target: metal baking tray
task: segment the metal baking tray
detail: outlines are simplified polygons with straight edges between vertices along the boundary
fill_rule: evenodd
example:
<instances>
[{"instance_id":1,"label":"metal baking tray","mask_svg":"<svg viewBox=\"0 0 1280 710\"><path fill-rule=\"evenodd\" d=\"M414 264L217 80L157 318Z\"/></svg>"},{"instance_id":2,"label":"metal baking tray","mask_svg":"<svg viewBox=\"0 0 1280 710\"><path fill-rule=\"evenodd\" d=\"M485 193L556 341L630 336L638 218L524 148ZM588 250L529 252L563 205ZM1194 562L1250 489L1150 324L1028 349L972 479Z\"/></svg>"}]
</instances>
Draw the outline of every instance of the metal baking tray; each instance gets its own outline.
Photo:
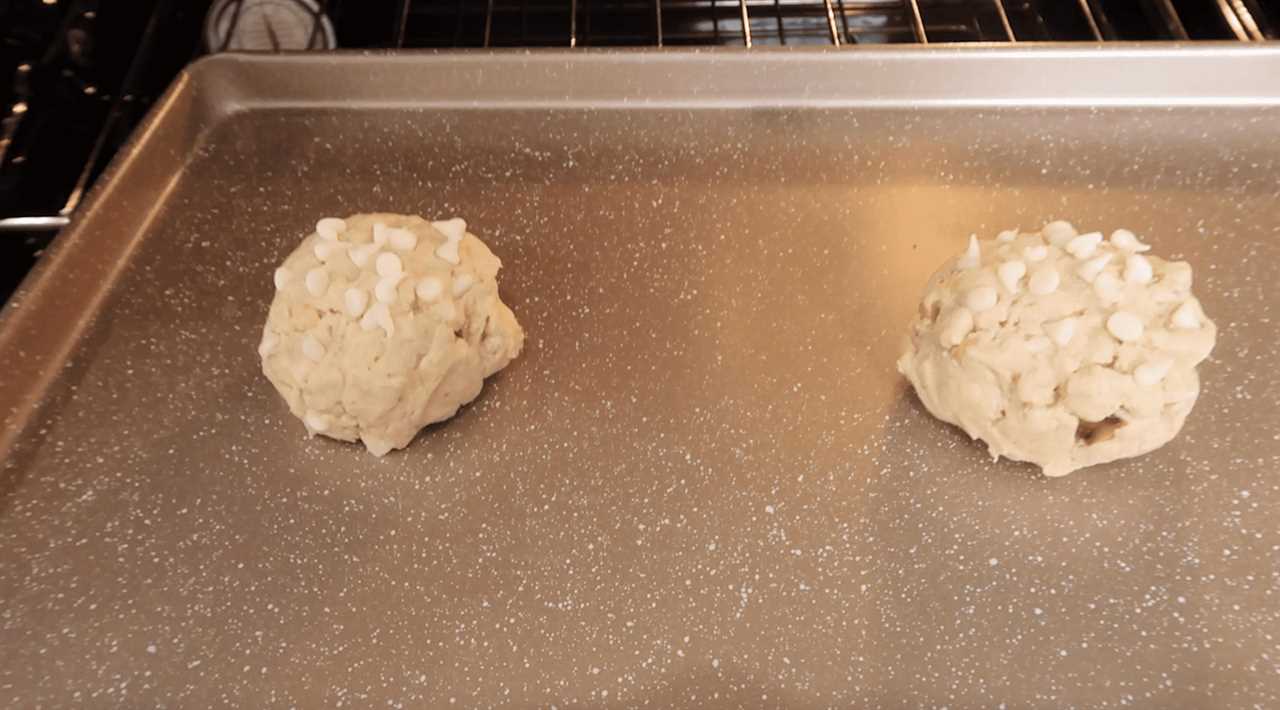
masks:
<instances>
[{"instance_id":1,"label":"metal baking tray","mask_svg":"<svg viewBox=\"0 0 1280 710\"><path fill-rule=\"evenodd\" d=\"M186 71L0 320L0 705L471 707L703 707L1042 706L1274 707L1280 704L1280 483L1275 264L1280 263L1280 49L1215 46L1084 47L793 52L524 53L215 57ZM929 272L971 234L1037 226L1055 217L1102 230L1125 225L1196 268L1198 294L1222 330L1197 407L1177 440L1150 455L1048 481L1028 465L992 461L961 433L928 417L893 368L901 338ZM271 269L322 216L381 210L465 218L505 262L500 288L529 333L528 350L458 415L382 461L355 446L308 438L261 374L255 348L272 290Z\"/></svg>"}]
</instances>

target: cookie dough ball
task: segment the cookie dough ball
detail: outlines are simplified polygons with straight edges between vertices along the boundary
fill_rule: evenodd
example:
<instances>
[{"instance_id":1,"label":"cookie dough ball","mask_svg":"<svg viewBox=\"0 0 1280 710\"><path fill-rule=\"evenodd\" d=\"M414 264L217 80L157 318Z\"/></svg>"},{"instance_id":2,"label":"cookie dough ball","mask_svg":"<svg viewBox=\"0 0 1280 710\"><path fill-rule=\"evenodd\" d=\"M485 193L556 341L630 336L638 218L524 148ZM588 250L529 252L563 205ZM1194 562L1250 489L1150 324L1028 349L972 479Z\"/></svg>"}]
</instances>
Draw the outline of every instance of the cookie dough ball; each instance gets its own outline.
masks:
<instances>
[{"instance_id":1,"label":"cookie dough ball","mask_svg":"<svg viewBox=\"0 0 1280 710\"><path fill-rule=\"evenodd\" d=\"M448 418L480 393L484 378L504 368L522 349L523 333L511 310L499 299L496 277L501 261L458 219L430 222L418 217L389 214L361 214L344 219L324 218L274 273L275 292L259 348L264 373L313 435L317 433L345 441L360 441L377 457L408 444L422 427Z\"/></svg>"},{"instance_id":2,"label":"cookie dough ball","mask_svg":"<svg viewBox=\"0 0 1280 710\"><path fill-rule=\"evenodd\" d=\"M991 455L1036 463L1048 476L1061 476L1083 467L1148 453L1176 436L1200 392L1196 366L1210 354L1217 332L1191 291L1192 271L1186 262L1169 262L1146 253L1150 249L1127 230L1117 230L1107 239L1099 232L1080 234L1067 221L1047 224L1039 233L1002 232L993 242L971 238L967 250L949 261L932 277L898 365L927 409L935 416L986 442Z\"/></svg>"}]
</instances>

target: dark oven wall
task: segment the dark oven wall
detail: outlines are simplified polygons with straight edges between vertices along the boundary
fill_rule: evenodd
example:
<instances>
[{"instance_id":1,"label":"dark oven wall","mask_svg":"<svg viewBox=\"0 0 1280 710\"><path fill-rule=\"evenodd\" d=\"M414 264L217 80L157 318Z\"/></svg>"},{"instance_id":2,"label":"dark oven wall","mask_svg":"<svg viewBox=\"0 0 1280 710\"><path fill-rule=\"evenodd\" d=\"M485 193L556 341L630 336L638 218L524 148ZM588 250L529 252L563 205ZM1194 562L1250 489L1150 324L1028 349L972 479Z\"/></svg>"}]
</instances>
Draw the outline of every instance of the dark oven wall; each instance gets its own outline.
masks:
<instances>
[{"instance_id":1,"label":"dark oven wall","mask_svg":"<svg viewBox=\"0 0 1280 710\"><path fill-rule=\"evenodd\" d=\"M177 72L201 53L226 49L433 48L538 47L854 45L888 43L1157 40L1166 39L1259 41L1272 38L1280 24L1280 0L131 0L0 0L0 300L7 299L56 233L69 220L100 173Z\"/></svg>"}]
</instances>

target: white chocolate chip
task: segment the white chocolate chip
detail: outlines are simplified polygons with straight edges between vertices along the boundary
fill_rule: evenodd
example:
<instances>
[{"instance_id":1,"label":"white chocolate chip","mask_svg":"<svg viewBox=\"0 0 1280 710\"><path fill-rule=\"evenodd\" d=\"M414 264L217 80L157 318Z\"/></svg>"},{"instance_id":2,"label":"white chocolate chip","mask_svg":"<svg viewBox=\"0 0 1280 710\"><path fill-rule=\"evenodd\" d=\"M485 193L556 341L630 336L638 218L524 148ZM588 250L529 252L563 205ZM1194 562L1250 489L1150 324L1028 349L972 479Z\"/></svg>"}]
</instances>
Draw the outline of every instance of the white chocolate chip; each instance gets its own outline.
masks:
<instances>
[{"instance_id":1,"label":"white chocolate chip","mask_svg":"<svg viewBox=\"0 0 1280 710\"><path fill-rule=\"evenodd\" d=\"M365 313L360 321L360 325L363 330L368 331L380 327L383 329L388 337L394 335L394 321L390 313L389 307L386 303L380 302L372 305Z\"/></svg>"},{"instance_id":2,"label":"white chocolate chip","mask_svg":"<svg viewBox=\"0 0 1280 710\"><path fill-rule=\"evenodd\" d=\"M382 303L388 304L395 303L397 298L397 287L400 281L405 277L402 273L384 277L376 283L374 291L376 299Z\"/></svg>"},{"instance_id":3,"label":"white chocolate chip","mask_svg":"<svg viewBox=\"0 0 1280 710\"><path fill-rule=\"evenodd\" d=\"M376 314L372 311L380 304L375 303L373 308L370 308L365 311L359 321L359 324L362 330L366 331L370 331L378 327Z\"/></svg>"},{"instance_id":4,"label":"white chocolate chip","mask_svg":"<svg viewBox=\"0 0 1280 710\"><path fill-rule=\"evenodd\" d=\"M1151 282L1153 278L1153 269L1149 260L1145 257L1138 254L1130 254L1126 260L1126 265L1124 271L1124 280L1129 283L1138 284L1147 284Z\"/></svg>"},{"instance_id":5,"label":"white chocolate chip","mask_svg":"<svg viewBox=\"0 0 1280 710\"><path fill-rule=\"evenodd\" d=\"M377 323L384 331L388 337L393 336L395 331L394 320L387 305L383 303L380 303L375 305Z\"/></svg>"},{"instance_id":6,"label":"white chocolate chip","mask_svg":"<svg viewBox=\"0 0 1280 710\"><path fill-rule=\"evenodd\" d=\"M1050 338L1060 347L1064 347L1070 343L1077 329L1077 319L1073 317L1069 317L1053 323L1047 324L1045 329Z\"/></svg>"},{"instance_id":7,"label":"white chocolate chip","mask_svg":"<svg viewBox=\"0 0 1280 710\"><path fill-rule=\"evenodd\" d=\"M451 264L456 265L460 263L459 246L461 242L450 240L437 248L435 253L437 257Z\"/></svg>"},{"instance_id":8,"label":"white chocolate chip","mask_svg":"<svg viewBox=\"0 0 1280 710\"><path fill-rule=\"evenodd\" d=\"M1173 360L1166 358L1158 358L1138 366L1133 373L1135 381L1142 386L1152 386L1162 381L1172 368Z\"/></svg>"},{"instance_id":9,"label":"white chocolate chip","mask_svg":"<svg viewBox=\"0 0 1280 710\"><path fill-rule=\"evenodd\" d=\"M452 293L455 298L461 297L464 294L472 287L475 281L474 276L468 273L462 273L455 277L452 284Z\"/></svg>"},{"instance_id":10,"label":"white chocolate chip","mask_svg":"<svg viewBox=\"0 0 1280 710\"><path fill-rule=\"evenodd\" d=\"M1066 251L1079 259L1086 259L1093 256L1097 248L1102 242L1103 236L1100 232L1092 232L1073 237L1065 246Z\"/></svg>"},{"instance_id":11,"label":"white chocolate chip","mask_svg":"<svg viewBox=\"0 0 1280 710\"><path fill-rule=\"evenodd\" d=\"M292 275L290 271L284 267L278 267L273 274L273 282L277 290L284 289L291 279Z\"/></svg>"},{"instance_id":12,"label":"white chocolate chip","mask_svg":"<svg viewBox=\"0 0 1280 710\"><path fill-rule=\"evenodd\" d=\"M323 359L326 351L323 345L311 334L307 334L303 339L302 344L302 350L305 356L309 359L317 362Z\"/></svg>"},{"instance_id":13,"label":"white chocolate chip","mask_svg":"<svg viewBox=\"0 0 1280 710\"><path fill-rule=\"evenodd\" d=\"M999 280L1006 290L1012 294L1017 294L1019 281L1025 276L1027 269L1026 265L1023 261L1017 260L1012 260L1000 264L997 268L997 275Z\"/></svg>"},{"instance_id":14,"label":"white chocolate chip","mask_svg":"<svg viewBox=\"0 0 1280 710\"><path fill-rule=\"evenodd\" d=\"M1144 252L1149 250L1150 246L1141 243L1132 231L1125 229L1117 229L1110 235L1110 241L1113 246L1121 250L1129 252Z\"/></svg>"},{"instance_id":15,"label":"white chocolate chip","mask_svg":"<svg viewBox=\"0 0 1280 710\"><path fill-rule=\"evenodd\" d=\"M399 228L390 230L389 235L389 241L392 248L397 250L406 252L412 250L416 247L418 239L415 233L408 229L402 229Z\"/></svg>"},{"instance_id":16,"label":"white chocolate chip","mask_svg":"<svg viewBox=\"0 0 1280 710\"><path fill-rule=\"evenodd\" d=\"M981 252L979 243L975 235L971 235L965 253L959 257L955 265L955 270L962 270L975 268L980 264L981 256Z\"/></svg>"},{"instance_id":17,"label":"white chocolate chip","mask_svg":"<svg viewBox=\"0 0 1280 710\"><path fill-rule=\"evenodd\" d=\"M400 257L393 253L389 252L383 252L377 256L375 263L375 270L378 275L385 278L400 275L403 271L403 265Z\"/></svg>"},{"instance_id":18,"label":"white chocolate chip","mask_svg":"<svg viewBox=\"0 0 1280 710\"><path fill-rule=\"evenodd\" d=\"M323 432L329 429L330 423L330 418L326 415L312 411L308 411L304 417L304 423L309 429L315 432Z\"/></svg>"},{"instance_id":19,"label":"white chocolate chip","mask_svg":"<svg viewBox=\"0 0 1280 710\"><path fill-rule=\"evenodd\" d=\"M997 242L1005 243L1012 242L1017 238L1018 234L1017 230L1004 230L999 233L996 238Z\"/></svg>"},{"instance_id":20,"label":"white chocolate chip","mask_svg":"<svg viewBox=\"0 0 1280 710\"><path fill-rule=\"evenodd\" d=\"M1069 222L1062 220L1056 220L1045 225L1041 232L1051 245L1062 245L1074 238L1078 233L1074 226Z\"/></svg>"},{"instance_id":21,"label":"white chocolate chip","mask_svg":"<svg viewBox=\"0 0 1280 710\"><path fill-rule=\"evenodd\" d=\"M1093 284L1095 293L1102 302L1107 305L1113 304L1121 300L1123 293L1123 283L1118 276L1110 272L1104 272L1097 277Z\"/></svg>"},{"instance_id":22,"label":"white chocolate chip","mask_svg":"<svg viewBox=\"0 0 1280 710\"><path fill-rule=\"evenodd\" d=\"M426 277L418 283L415 290L418 299L424 303L429 303L434 301L442 295L443 291L443 285L440 279L433 277Z\"/></svg>"},{"instance_id":23,"label":"white chocolate chip","mask_svg":"<svg viewBox=\"0 0 1280 710\"><path fill-rule=\"evenodd\" d=\"M1198 310L1192 301L1186 301L1177 308L1174 312L1171 319L1171 324L1173 328L1183 330L1193 330L1200 327L1200 319Z\"/></svg>"},{"instance_id":24,"label":"white chocolate chip","mask_svg":"<svg viewBox=\"0 0 1280 710\"><path fill-rule=\"evenodd\" d=\"M995 288L987 286L981 286L973 289L968 292L965 297L965 305L971 312L978 313L988 310L996 305L998 301L998 294Z\"/></svg>"},{"instance_id":25,"label":"white chocolate chip","mask_svg":"<svg viewBox=\"0 0 1280 710\"><path fill-rule=\"evenodd\" d=\"M1123 342L1130 342L1138 340L1142 337L1144 330L1143 322L1138 316L1126 311L1116 311L1106 320L1106 328L1111 335Z\"/></svg>"},{"instance_id":26,"label":"white chocolate chip","mask_svg":"<svg viewBox=\"0 0 1280 710\"><path fill-rule=\"evenodd\" d=\"M370 243L352 247L346 251L351 261L359 268L363 269L380 250L379 245Z\"/></svg>"},{"instance_id":27,"label":"white chocolate chip","mask_svg":"<svg viewBox=\"0 0 1280 710\"><path fill-rule=\"evenodd\" d=\"M1023 253L1025 260L1031 262L1036 262L1044 260L1048 255L1048 247L1042 244L1036 244L1024 248Z\"/></svg>"},{"instance_id":28,"label":"white chocolate chip","mask_svg":"<svg viewBox=\"0 0 1280 710\"><path fill-rule=\"evenodd\" d=\"M279 338L273 331L267 330L264 334L258 349L259 355L264 358L275 352L279 343Z\"/></svg>"},{"instance_id":29,"label":"white chocolate chip","mask_svg":"<svg viewBox=\"0 0 1280 710\"><path fill-rule=\"evenodd\" d=\"M340 234L346 231L347 227L345 221L339 218L334 218L330 217L321 219L316 223L316 232L321 238L329 241L333 241L337 240Z\"/></svg>"},{"instance_id":30,"label":"white chocolate chip","mask_svg":"<svg viewBox=\"0 0 1280 710\"><path fill-rule=\"evenodd\" d=\"M322 239L317 241L314 246L313 251L317 259L324 263L328 263L331 258L336 254L346 248L346 244L342 242L332 241L327 241Z\"/></svg>"},{"instance_id":31,"label":"white chocolate chip","mask_svg":"<svg viewBox=\"0 0 1280 710\"><path fill-rule=\"evenodd\" d=\"M389 228L384 223L374 223L372 230L372 243L380 247L387 243L389 236Z\"/></svg>"},{"instance_id":32,"label":"white chocolate chip","mask_svg":"<svg viewBox=\"0 0 1280 710\"><path fill-rule=\"evenodd\" d=\"M351 318L357 318L364 314L369 302L369 296L367 292L358 288L353 287L346 290L344 294L344 304L346 312Z\"/></svg>"},{"instance_id":33,"label":"white chocolate chip","mask_svg":"<svg viewBox=\"0 0 1280 710\"><path fill-rule=\"evenodd\" d=\"M1036 270L1029 279L1028 288L1033 294L1043 296L1055 292L1060 284L1060 276L1056 269L1050 266Z\"/></svg>"},{"instance_id":34,"label":"white chocolate chip","mask_svg":"<svg viewBox=\"0 0 1280 710\"><path fill-rule=\"evenodd\" d=\"M305 280L305 284L308 291L312 296L319 297L324 295L328 288L330 280L328 272L325 269L317 267L310 270L306 273Z\"/></svg>"},{"instance_id":35,"label":"white chocolate chip","mask_svg":"<svg viewBox=\"0 0 1280 710\"><path fill-rule=\"evenodd\" d=\"M1090 283L1094 282L1110 262L1113 256L1111 253L1104 253L1088 260L1078 266L1076 270L1077 275L1083 280Z\"/></svg>"},{"instance_id":36,"label":"white chocolate chip","mask_svg":"<svg viewBox=\"0 0 1280 710\"><path fill-rule=\"evenodd\" d=\"M974 320L973 315L967 308L957 308L951 313L939 334L939 338L942 345L949 348L960 344L974 328Z\"/></svg>"},{"instance_id":37,"label":"white chocolate chip","mask_svg":"<svg viewBox=\"0 0 1280 710\"><path fill-rule=\"evenodd\" d=\"M441 221L434 221L431 223L434 228L446 236L446 239L450 241L461 241L465 235L467 225L465 221L459 218L452 218L452 219Z\"/></svg>"}]
</instances>

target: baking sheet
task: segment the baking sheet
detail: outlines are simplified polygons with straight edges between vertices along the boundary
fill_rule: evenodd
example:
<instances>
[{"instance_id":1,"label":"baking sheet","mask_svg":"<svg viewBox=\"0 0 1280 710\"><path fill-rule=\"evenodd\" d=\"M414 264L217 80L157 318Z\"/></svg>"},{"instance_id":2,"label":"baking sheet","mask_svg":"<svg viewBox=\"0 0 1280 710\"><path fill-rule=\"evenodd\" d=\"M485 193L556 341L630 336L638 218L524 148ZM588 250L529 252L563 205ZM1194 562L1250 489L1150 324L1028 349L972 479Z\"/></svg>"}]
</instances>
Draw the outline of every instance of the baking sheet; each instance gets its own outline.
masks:
<instances>
[{"instance_id":1,"label":"baking sheet","mask_svg":"<svg viewBox=\"0 0 1280 710\"><path fill-rule=\"evenodd\" d=\"M1280 569L1275 264L1280 262L1280 50L1215 47L841 51L837 52L496 54L214 58L186 73L0 319L0 705L557 706L1079 706L1248 707L1280 705ZM1104 230L1125 225L1196 268L1196 292L1222 331L1197 407L1179 439L1152 455L1047 481L1026 464L992 463L964 435L929 418L892 368L899 342L929 272L968 237L1054 218ZM355 446L307 438L260 372L255 349L272 290L271 269L322 216L380 210L464 217L505 262L500 288L530 334L525 355L489 382L478 401L401 452L377 461Z\"/></svg>"}]
</instances>

